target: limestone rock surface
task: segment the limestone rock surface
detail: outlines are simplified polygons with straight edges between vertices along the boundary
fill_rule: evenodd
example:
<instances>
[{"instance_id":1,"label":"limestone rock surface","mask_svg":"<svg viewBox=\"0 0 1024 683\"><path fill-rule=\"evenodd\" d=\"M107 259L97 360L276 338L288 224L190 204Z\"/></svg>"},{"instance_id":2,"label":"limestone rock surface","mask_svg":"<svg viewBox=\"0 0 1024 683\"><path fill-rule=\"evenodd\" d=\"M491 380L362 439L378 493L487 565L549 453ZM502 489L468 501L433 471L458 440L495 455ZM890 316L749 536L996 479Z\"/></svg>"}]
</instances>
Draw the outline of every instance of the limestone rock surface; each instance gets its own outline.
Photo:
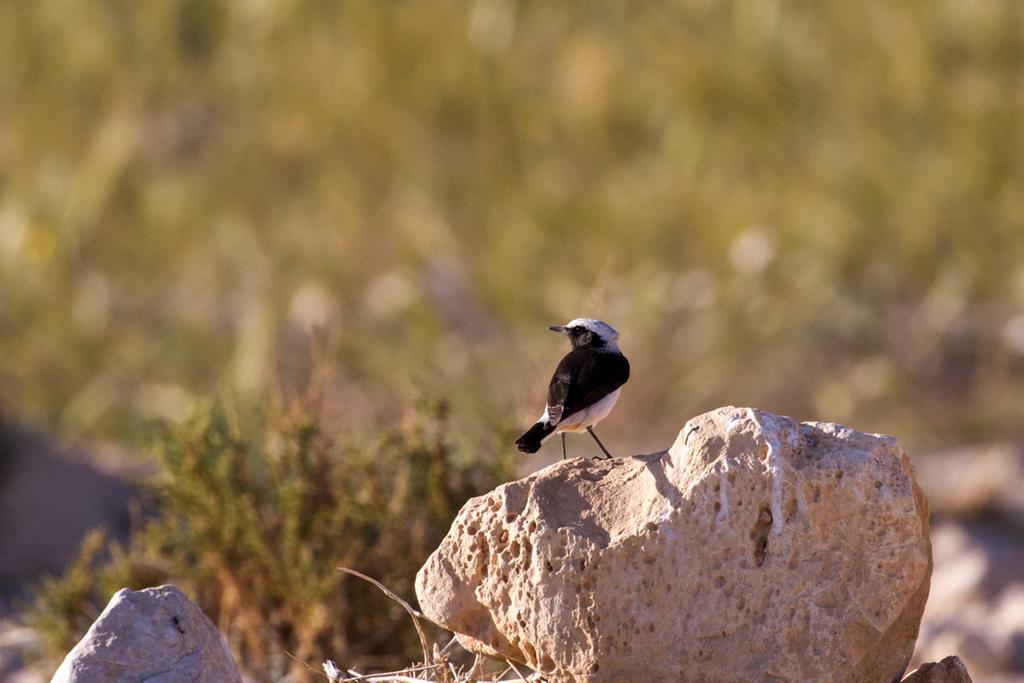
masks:
<instances>
[{"instance_id":1,"label":"limestone rock surface","mask_svg":"<svg viewBox=\"0 0 1024 683\"><path fill-rule=\"evenodd\" d=\"M835 424L803 423L754 409L727 407L690 420L667 452L602 461L577 459L561 462L467 502L444 540L417 574L416 593L425 615L457 633L461 643L471 651L521 662L543 672L547 681L650 682L767 680L887 682L900 679L910 658L927 595L932 566L926 503L906 454L892 437L862 433Z\"/></svg>"},{"instance_id":2,"label":"limestone rock surface","mask_svg":"<svg viewBox=\"0 0 1024 683\"><path fill-rule=\"evenodd\" d=\"M165 585L138 591L123 589L117 592L80 642L69 653L53 677L50 683L240 683L240 678L231 655L220 633L199 608L174 586Z\"/></svg>"}]
</instances>

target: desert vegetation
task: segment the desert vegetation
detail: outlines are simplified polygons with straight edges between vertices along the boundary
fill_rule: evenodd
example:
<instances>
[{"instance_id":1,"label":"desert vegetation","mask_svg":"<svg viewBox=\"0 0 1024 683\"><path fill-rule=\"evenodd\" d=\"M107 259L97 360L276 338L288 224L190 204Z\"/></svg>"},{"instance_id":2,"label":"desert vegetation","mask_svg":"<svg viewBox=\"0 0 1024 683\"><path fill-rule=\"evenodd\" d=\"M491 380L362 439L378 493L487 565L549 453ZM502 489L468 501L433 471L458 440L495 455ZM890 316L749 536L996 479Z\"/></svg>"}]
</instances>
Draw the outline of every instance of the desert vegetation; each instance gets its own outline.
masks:
<instances>
[{"instance_id":1,"label":"desert vegetation","mask_svg":"<svg viewBox=\"0 0 1024 683\"><path fill-rule=\"evenodd\" d=\"M43 637L39 664L51 670L77 641L114 592L122 587L136 589L172 581L191 595L227 637L244 669L259 678L304 677L304 663L315 666L328 654L350 666L404 666L420 645L404 611L373 586L338 570L340 566L367 573L410 596L415 572L440 539L463 501L508 476L510 461L501 455L467 458L456 453L449 438L445 405L425 402L398 426L360 433L324 428L312 404L293 399L253 417L248 431L222 406L212 406L162 436L155 450L160 472L148 488L147 513L126 545L106 540L100 530L85 540L78 559L63 577L43 580L27 620Z\"/></svg>"}]
</instances>

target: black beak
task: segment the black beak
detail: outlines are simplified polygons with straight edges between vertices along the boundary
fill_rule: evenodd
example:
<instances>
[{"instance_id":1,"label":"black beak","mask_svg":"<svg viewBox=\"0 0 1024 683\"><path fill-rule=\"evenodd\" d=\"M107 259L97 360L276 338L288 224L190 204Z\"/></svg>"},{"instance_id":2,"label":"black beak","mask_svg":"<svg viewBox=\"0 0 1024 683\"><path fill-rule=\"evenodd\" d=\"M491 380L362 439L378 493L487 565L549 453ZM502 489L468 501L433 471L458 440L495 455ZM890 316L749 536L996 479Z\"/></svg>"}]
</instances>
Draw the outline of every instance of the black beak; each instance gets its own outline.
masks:
<instances>
[{"instance_id":1,"label":"black beak","mask_svg":"<svg viewBox=\"0 0 1024 683\"><path fill-rule=\"evenodd\" d=\"M566 330L567 331L565 326L556 325L554 326L550 326L547 328L551 331L559 332L560 333L566 333Z\"/></svg>"}]
</instances>

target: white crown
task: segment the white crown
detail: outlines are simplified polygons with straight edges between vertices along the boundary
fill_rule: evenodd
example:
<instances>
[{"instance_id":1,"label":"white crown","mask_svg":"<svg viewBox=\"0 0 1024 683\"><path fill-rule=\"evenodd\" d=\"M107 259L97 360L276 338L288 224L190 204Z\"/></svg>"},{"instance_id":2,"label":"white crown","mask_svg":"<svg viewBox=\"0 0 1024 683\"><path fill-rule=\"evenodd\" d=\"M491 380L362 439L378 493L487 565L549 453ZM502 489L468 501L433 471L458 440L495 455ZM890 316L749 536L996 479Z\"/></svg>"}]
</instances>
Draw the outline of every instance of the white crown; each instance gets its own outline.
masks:
<instances>
[{"instance_id":1,"label":"white crown","mask_svg":"<svg viewBox=\"0 0 1024 683\"><path fill-rule=\"evenodd\" d=\"M577 326L582 326L595 334L607 343L615 342L619 337L619 333L610 325L604 321L588 318L578 318L567 323L565 327L569 328Z\"/></svg>"}]
</instances>

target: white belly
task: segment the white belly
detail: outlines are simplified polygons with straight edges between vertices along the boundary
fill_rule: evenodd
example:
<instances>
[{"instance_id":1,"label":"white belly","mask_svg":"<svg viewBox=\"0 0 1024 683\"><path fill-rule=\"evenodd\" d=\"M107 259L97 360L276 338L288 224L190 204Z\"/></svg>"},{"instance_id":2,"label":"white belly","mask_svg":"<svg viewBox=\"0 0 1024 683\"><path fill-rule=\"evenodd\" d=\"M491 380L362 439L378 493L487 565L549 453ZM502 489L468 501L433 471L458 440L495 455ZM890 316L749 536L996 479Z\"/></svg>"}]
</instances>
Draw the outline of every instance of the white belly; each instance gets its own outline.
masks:
<instances>
[{"instance_id":1,"label":"white belly","mask_svg":"<svg viewBox=\"0 0 1024 683\"><path fill-rule=\"evenodd\" d=\"M612 392L596 403L563 419L558 425L555 432L583 432L588 427L594 426L610 414L616 403L621 392L621 388Z\"/></svg>"}]
</instances>

